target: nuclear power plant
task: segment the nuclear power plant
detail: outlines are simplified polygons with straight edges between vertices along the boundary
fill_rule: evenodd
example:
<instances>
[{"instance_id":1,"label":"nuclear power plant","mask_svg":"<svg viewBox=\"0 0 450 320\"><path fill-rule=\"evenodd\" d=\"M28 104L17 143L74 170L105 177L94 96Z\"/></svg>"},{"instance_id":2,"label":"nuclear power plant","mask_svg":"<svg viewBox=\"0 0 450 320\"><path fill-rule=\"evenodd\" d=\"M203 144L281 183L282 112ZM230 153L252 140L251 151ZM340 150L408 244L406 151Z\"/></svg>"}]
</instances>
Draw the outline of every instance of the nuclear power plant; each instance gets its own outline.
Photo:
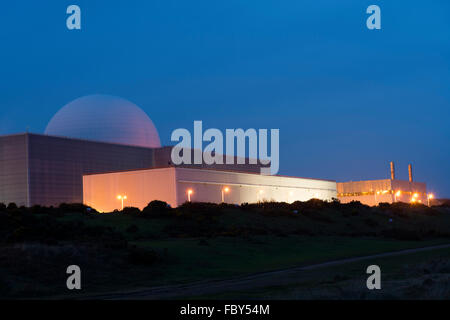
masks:
<instances>
[{"instance_id":1,"label":"nuclear power plant","mask_svg":"<svg viewBox=\"0 0 450 320\"><path fill-rule=\"evenodd\" d=\"M338 198L343 203L348 203L353 201L357 201L372 206L382 203L404 202L429 204L429 202L433 196L427 193L427 188L425 183L413 181L412 168L412 164L408 164L409 181L401 180L396 179L394 162L390 162L391 174L390 179L371 180L350 182L337 183Z\"/></svg>"},{"instance_id":2,"label":"nuclear power plant","mask_svg":"<svg viewBox=\"0 0 450 320\"><path fill-rule=\"evenodd\" d=\"M0 203L15 203L20 206L56 206L62 203L83 203L102 212L108 212L128 206L143 208L152 200L166 201L172 206L177 206L187 201L240 204L265 201L292 202L299 200L304 201L314 198L329 201L337 198L342 202L358 201L370 205L376 205L382 202L414 202L426 204L430 197L427 193L426 184L413 181L411 164L409 168L409 181L396 180L394 163L391 163L391 179L336 183L332 180L279 176L260 175L261 164L216 164L174 165L171 161L172 146L162 147L158 133L152 121L143 110L134 104L121 98L103 95L91 95L74 100L59 110L49 122L44 134L25 133L0 136Z\"/></svg>"}]
</instances>

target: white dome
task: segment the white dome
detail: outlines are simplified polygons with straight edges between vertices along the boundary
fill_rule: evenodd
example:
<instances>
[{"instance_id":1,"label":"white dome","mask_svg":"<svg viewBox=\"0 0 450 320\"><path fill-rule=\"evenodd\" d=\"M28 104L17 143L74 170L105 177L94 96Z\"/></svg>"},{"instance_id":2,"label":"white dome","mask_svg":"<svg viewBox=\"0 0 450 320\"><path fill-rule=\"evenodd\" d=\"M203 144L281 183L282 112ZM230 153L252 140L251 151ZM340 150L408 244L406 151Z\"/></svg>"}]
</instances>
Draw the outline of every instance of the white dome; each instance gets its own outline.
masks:
<instances>
[{"instance_id":1,"label":"white dome","mask_svg":"<svg viewBox=\"0 0 450 320\"><path fill-rule=\"evenodd\" d=\"M69 103L62 108L55 114L46 127L45 134L50 135L67 137L90 140L139 146L152 148L156 148L161 146L158 133L153 123L144 111L134 104L122 98L106 95L89 95L77 99Z\"/></svg>"}]
</instances>

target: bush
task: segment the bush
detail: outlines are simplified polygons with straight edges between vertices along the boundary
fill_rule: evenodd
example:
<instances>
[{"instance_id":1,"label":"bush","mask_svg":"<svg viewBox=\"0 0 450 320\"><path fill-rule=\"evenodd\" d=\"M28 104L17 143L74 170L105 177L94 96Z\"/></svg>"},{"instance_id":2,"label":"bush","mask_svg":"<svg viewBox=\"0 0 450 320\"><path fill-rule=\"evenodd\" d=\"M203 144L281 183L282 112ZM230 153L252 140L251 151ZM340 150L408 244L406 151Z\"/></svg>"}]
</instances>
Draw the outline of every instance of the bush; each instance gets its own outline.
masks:
<instances>
[{"instance_id":1,"label":"bush","mask_svg":"<svg viewBox=\"0 0 450 320\"><path fill-rule=\"evenodd\" d=\"M14 203L9 203L7 207L7 209L11 211L12 210L14 210L18 209L17 205Z\"/></svg>"},{"instance_id":2,"label":"bush","mask_svg":"<svg viewBox=\"0 0 450 320\"><path fill-rule=\"evenodd\" d=\"M122 210L122 214L128 215L132 215L137 216L141 214L141 210L140 212L139 208L133 207L126 207Z\"/></svg>"},{"instance_id":3,"label":"bush","mask_svg":"<svg viewBox=\"0 0 450 320\"><path fill-rule=\"evenodd\" d=\"M180 206L176 210L177 216L183 218L192 219L201 222L206 221L210 221L214 220L217 216L221 215L224 207L220 205L213 203L189 202L187 202Z\"/></svg>"},{"instance_id":4,"label":"bush","mask_svg":"<svg viewBox=\"0 0 450 320\"><path fill-rule=\"evenodd\" d=\"M63 213L92 213L96 212L95 210L83 204L79 203L70 203L72 204L63 203L58 207L59 211ZM45 208L43 208L47 210L49 209Z\"/></svg>"},{"instance_id":5,"label":"bush","mask_svg":"<svg viewBox=\"0 0 450 320\"><path fill-rule=\"evenodd\" d=\"M153 201L152 201L143 209L142 214L143 217L161 217L165 216L172 210L170 206L170 205L163 201L155 200Z\"/></svg>"}]
</instances>

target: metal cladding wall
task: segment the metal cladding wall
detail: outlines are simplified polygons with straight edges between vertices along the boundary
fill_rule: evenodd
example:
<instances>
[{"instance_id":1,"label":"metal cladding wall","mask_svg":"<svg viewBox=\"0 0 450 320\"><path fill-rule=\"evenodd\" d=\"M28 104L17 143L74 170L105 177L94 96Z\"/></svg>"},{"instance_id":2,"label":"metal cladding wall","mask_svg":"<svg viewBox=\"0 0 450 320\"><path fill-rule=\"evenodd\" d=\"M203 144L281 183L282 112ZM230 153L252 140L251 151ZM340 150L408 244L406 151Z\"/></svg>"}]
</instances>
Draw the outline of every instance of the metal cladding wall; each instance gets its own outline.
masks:
<instances>
[{"instance_id":1,"label":"metal cladding wall","mask_svg":"<svg viewBox=\"0 0 450 320\"><path fill-rule=\"evenodd\" d=\"M89 175L83 176L84 192L84 203L102 212L108 212L121 208L121 201L117 200L117 195L126 195L127 199L123 206L131 206L143 209L151 200L159 200L164 201L175 207L187 201L188 197L187 191L192 190L191 201L221 203L222 199L222 189L227 186L228 192L224 193L224 202L240 204L245 202L252 203L260 201L268 201L291 202L298 200L304 201L313 198L329 200L336 196L336 182L332 181L301 178L277 176L268 176L252 173L212 170L214 169L199 169L172 167L168 168L152 169Z\"/></svg>"},{"instance_id":2,"label":"metal cladding wall","mask_svg":"<svg viewBox=\"0 0 450 320\"><path fill-rule=\"evenodd\" d=\"M389 203L396 202L410 202L414 193L418 196L416 200L424 204L427 204L427 189L425 183L416 182L412 182L401 180L381 179L383 180L371 180L337 183L338 198L343 203L348 203L352 201L359 201L364 204L372 206L385 202ZM400 191L398 196L395 194Z\"/></svg>"},{"instance_id":3,"label":"metal cladding wall","mask_svg":"<svg viewBox=\"0 0 450 320\"><path fill-rule=\"evenodd\" d=\"M83 199L82 178L83 174L146 168L152 167L154 162L154 149L116 144L105 143L32 134L27 134L29 154L28 158L29 170L29 205L58 205L62 203L81 203Z\"/></svg>"},{"instance_id":4,"label":"metal cladding wall","mask_svg":"<svg viewBox=\"0 0 450 320\"><path fill-rule=\"evenodd\" d=\"M0 137L0 203L4 203L7 204L13 202L20 206L24 205L24 206L28 205L28 178L27 155L27 137L24 133L20 135L13 135Z\"/></svg>"}]
</instances>

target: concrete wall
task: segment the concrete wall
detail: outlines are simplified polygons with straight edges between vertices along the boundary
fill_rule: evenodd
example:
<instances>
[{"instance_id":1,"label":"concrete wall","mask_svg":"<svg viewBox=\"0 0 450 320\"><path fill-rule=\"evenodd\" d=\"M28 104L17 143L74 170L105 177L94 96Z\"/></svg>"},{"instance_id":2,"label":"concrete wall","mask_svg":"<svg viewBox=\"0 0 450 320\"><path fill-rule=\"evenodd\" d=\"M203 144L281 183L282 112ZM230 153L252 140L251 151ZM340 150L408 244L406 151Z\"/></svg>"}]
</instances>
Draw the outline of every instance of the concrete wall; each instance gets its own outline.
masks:
<instances>
[{"instance_id":1,"label":"concrete wall","mask_svg":"<svg viewBox=\"0 0 450 320\"><path fill-rule=\"evenodd\" d=\"M143 209L151 200L160 200L165 201L174 207L177 206L175 176L175 168L160 168L158 169L131 171L106 174L87 175L83 177L83 202L101 212L111 212L117 209L121 209L121 200L117 199L117 195L128 196L124 202L124 206L131 206Z\"/></svg>"},{"instance_id":2,"label":"concrete wall","mask_svg":"<svg viewBox=\"0 0 450 320\"><path fill-rule=\"evenodd\" d=\"M20 206L28 206L28 164L27 160L28 150L28 140L25 134L18 135L4 136L0 137L0 203L5 203L6 205L12 202Z\"/></svg>"},{"instance_id":3,"label":"concrete wall","mask_svg":"<svg viewBox=\"0 0 450 320\"><path fill-rule=\"evenodd\" d=\"M258 174L221 171L207 169L173 168L152 169L106 174L85 175L83 179L84 187L84 203L102 212L108 212L121 207L121 203L116 196L125 194L128 198L125 202L125 206L133 206L142 209L152 200L160 200L165 201L173 207L180 205L188 200L187 190L192 190L191 201L202 202L211 202L218 203L222 202L222 189L228 186L229 192L224 194L224 202L240 204L245 202L252 203L260 201L269 201L292 202L299 200L304 201L314 198L329 200L336 196L336 183L332 181L276 176L263 176Z\"/></svg>"}]
</instances>

